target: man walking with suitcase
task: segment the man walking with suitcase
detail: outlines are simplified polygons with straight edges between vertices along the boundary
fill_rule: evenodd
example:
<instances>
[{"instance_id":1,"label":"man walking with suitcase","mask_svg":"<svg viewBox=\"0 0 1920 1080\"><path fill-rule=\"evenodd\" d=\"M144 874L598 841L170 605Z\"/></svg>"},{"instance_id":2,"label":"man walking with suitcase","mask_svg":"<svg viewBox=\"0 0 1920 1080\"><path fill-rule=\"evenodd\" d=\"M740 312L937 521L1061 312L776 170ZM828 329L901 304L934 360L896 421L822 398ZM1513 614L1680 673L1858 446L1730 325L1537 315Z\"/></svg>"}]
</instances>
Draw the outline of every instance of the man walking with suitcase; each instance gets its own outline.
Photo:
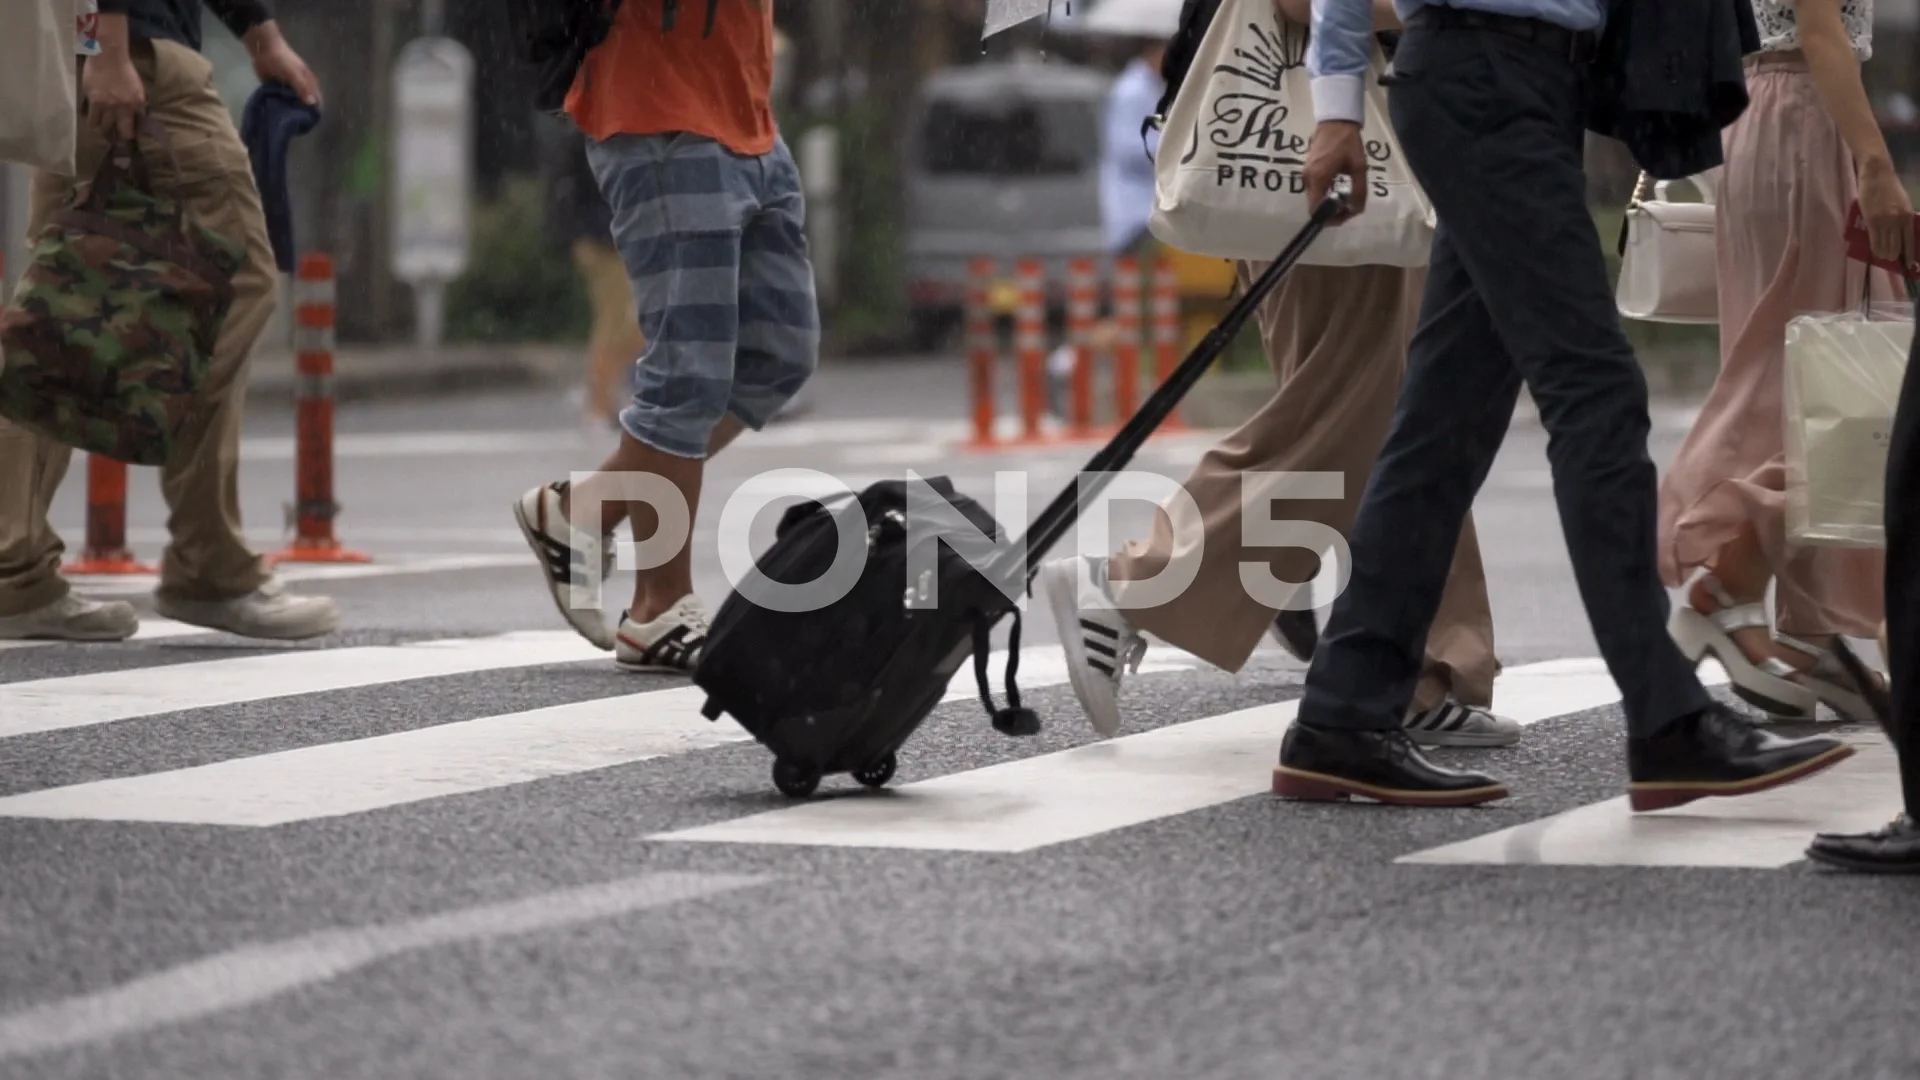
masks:
<instances>
[{"instance_id":1,"label":"man walking with suitcase","mask_svg":"<svg viewBox=\"0 0 1920 1080\"><path fill-rule=\"evenodd\" d=\"M1542 411L1560 515L1579 588L1600 650L1624 698L1630 804L1639 811L1770 788L1828 768L1852 751L1831 737L1788 740L1766 733L1711 698L1665 631L1669 602L1655 570L1656 470L1645 449L1649 425L1645 379L1619 324L1595 228L1587 209L1581 157L1594 77L1595 34L1606 15L1604 0L1466 0L1446 6L1397 0L1405 29L1392 66L1388 107L1410 165L1439 215L1427 285L1395 419L1353 524L1351 582L1334 605L1294 724L1284 738L1273 782L1277 795L1316 800L1366 799L1404 805L1472 805L1504 797L1508 790L1493 778L1429 763L1401 728L1460 528L1505 436L1523 379ZM1305 166L1309 198L1318 202L1341 174L1352 179L1355 213L1364 212L1368 163L1363 137L1363 91L1373 30L1370 0L1315 0L1309 61L1317 125ZM1682 87L1712 55L1717 22L1701 11L1702 40L1660 42L1689 67L1662 73Z\"/></svg>"},{"instance_id":2,"label":"man walking with suitcase","mask_svg":"<svg viewBox=\"0 0 1920 1080\"><path fill-rule=\"evenodd\" d=\"M746 428L762 429L810 378L817 361L819 330L798 168L776 129L771 105L774 47L772 3L761 0L717 0L682 8L629 0L619 7L606 39L587 55L566 98L566 110L588 137L588 158L612 212L613 236L632 283L646 344L635 376L633 397L620 412L620 443L596 473L579 483L554 481L526 492L513 508L559 610L576 630L632 671L690 672L697 663L709 622L691 583L691 540L706 460ZM639 572L632 601L611 630L597 602L573 593L611 565L612 532L623 519L631 522L635 537L679 546L661 563Z\"/></svg>"},{"instance_id":3,"label":"man walking with suitcase","mask_svg":"<svg viewBox=\"0 0 1920 1080\"><path fill-rule=\"evenodd\" d=\"M96 38L83 34L78 43L84 115L78 130L76 177L39 173L33 186L30 232L37 235L50 213L68 201L76 185L92 179L114 138L131 138L143 113L166 133L175 152L139 140L155 185L205 226L246 243L247 261L234 280L235 298L211 358L216 372L238 372L212 407L206 425L186 432L160 474L171 536L155 597L159 615L187 623L256 638L305 639L333 632L339 621L331 599L288 595L244 541L238 503L238 471L246 363L273 310L277 268L264 210L245 147L213 80L213 67L201 54L200 0L100 0ZM67 472L72 450L0 419L0 637L119 641L137 632L138 613L126 602L99 603L76 596L58 570L64 546L47 521L50 503ZM284 39L262 0L208 0L208 5L246 46L260 79L289 84L309 105L319 102L318 81Z\"/></svg>"}]
</instances>

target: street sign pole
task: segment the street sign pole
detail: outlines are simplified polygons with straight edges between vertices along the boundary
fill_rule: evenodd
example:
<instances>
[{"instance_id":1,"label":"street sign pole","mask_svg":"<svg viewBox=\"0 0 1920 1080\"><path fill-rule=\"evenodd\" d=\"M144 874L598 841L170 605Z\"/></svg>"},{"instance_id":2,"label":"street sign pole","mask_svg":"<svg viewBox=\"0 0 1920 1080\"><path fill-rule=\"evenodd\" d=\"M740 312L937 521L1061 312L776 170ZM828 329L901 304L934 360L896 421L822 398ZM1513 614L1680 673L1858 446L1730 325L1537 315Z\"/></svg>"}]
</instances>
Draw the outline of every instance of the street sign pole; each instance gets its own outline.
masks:
<instances>
[{"instance_id":1,"label":"street sign pole","mask_svg":"<svg viewBox=\"0 0 1920 1080\"><path fill-rule=\"evenodd\" d=\"M437 350L443 337L445 286L466 269L472 180L472 89L474 64L470 53L456 41L442 37L423 37L408 43L401 51L394 70L394 241L392 255L394 275L412 287L416 308L416 338L422 349Z\"/></svg>"}]
</instances>

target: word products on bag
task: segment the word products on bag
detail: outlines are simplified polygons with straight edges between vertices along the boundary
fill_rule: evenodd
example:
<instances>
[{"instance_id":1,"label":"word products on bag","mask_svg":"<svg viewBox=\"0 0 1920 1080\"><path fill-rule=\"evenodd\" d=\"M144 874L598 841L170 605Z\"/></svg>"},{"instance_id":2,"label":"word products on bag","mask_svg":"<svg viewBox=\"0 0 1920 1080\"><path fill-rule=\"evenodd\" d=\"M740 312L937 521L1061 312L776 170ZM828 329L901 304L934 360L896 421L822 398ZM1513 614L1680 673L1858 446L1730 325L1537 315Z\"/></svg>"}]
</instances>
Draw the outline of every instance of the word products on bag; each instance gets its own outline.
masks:
<instances>
[{"instance_id":1,"label":"word products on bag","mask_svg":"<svg viewBox=\"0 0 1920 1080\"><path fill-rule=\"evenodd\" d=\"M1156 167L1156 193L1149 229L1157 239L1181 251L1221 258L1265 261L1312 218L1305 177L1306 154L1315 126L1310 77L1306 69L1307 29L1280 16L1270 0L1222 0L1170 109ZM1359 216L1328 232L1301 261L1304 266L1426 266L1435 224L1434 211L1412 175L1387 117L1382 55L1377 51L1367 77L1364 137L1370 161L1366 209Z\"/></svg>"}]
</instances>

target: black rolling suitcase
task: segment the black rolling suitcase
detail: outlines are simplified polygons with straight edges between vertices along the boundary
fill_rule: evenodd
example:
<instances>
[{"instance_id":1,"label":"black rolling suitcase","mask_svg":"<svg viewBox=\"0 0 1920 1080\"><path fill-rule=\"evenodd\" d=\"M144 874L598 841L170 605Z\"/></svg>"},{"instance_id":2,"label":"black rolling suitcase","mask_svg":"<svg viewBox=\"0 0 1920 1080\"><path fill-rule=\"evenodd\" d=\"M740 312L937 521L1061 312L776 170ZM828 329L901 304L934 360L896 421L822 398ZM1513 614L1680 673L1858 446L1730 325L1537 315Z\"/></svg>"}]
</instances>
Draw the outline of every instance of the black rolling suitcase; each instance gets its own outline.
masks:
<instances>
[{"instance_id":1,"label":"black rolling suitcase","mask_svg":"<svg viewBox=\"0 0 1920 1080\"><path fill-rule=\"evenodd\" d=\"M981 700L997 730L1011 737L1036 734L1039 717L1020 705L1017 684L1020 614L1013 597L1030 590L1036 563L1075 523L1082 484L1068 485L1037 518L1025 536L978 569L961 554L978 544L974 530L998 544L1002 527L978 502L956 491L945 477L931 477L915 497L905 481L879 481L852 498L798 504L787 511L752 574L765 581L793 587L821 579L833 568L845 536L856 545L864 534L865 562L841 598L813 610L787 611L761 605L738 588L716 612L692 681L708 694L702 714L711 720L728 713L774 755L773 781L790 798L812 795L824 775L847 773L866 786L882 787L895 773L897 751L945 695L952 677L971 654ZM1325 199L1310 222L1086 468L1085 498L1091 499L1132 456L1232 341L1263 300L1343 206L1343 193ZM989 633L1006 615L1013 615L1005 680L1008 705L996 707L988 681ZM944 499L943 507L915 500Z\"/></svg>"}]
</instances>

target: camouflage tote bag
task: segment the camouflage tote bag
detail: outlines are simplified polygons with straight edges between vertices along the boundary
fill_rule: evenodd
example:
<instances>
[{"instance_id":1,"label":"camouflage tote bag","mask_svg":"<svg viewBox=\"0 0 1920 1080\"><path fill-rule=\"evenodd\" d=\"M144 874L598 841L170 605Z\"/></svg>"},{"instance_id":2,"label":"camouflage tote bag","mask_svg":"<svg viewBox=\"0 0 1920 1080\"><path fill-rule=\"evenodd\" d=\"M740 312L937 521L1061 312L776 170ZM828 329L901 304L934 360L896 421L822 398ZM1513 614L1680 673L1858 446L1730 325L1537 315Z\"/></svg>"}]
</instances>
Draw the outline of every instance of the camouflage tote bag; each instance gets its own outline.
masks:
<instances>
[{"instance_id":1,"label":"camouflage tote bag","mask_svg":"<svg viewBox=\"0 0 1920 1080\"><path fill-rule=\"evenodd\" d=\"M0 369L0 415L37 434L82 450L140 466L166 463L180 434L207 410L210 359L233 299L232 279L246 260L244 243L188 221L178 200L155 192L140 144L115 141L92 181L78 188L69 206L53 213L34 243L11 304L0 315L0 350L4 350L4 369ZM140 134L172 155L165 131L149 116L141 124Z\"/></svg>"}]
</instances>

